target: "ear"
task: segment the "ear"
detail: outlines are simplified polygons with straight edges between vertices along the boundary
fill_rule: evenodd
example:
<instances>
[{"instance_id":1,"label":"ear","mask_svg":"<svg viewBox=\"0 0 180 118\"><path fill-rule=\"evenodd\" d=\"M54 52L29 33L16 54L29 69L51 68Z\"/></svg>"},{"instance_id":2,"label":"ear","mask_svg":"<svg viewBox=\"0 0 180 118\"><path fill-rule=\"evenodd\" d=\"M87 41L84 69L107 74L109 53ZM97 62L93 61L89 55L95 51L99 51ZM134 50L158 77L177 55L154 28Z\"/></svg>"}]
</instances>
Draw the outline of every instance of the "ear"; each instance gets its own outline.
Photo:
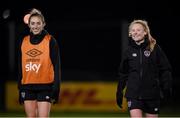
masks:
<instances>
[{"instance_id":1,"label":"ear","mask_svg":"<svg viewBox=\"0 0 180 118\"><path fill-rule=\"evenodd\" d=\"M147 35L148 34L146 30L144 33L144 35Z\"/></svg>"},{"instance_id":2,"label":"ear","mask_svg":"<svg viewBox=\"0 0 180 118\"><path fill-rule=\"evenodd\" d=\"M28 24L29 29L31 29L29 23Z\"/></svg>"},{"instance_id":3,"label":"ear","mask_svg":"<svg viewBox=\"0 0 180 118\"><path fill-rule=\"evenodd\" d=\"M29 28L29 31L32 32L31 28L29 23L27 24Z\"/></svg>"},{"instance_id":4,"label":"ear","mask_svg":"<svg viewBox=\"0 0 180 118\"><path fill-rule=\"evenodd\" d=\"M43 27L47 26L46 25L46 23L43 23Z\"/></svg>"},{"instance_id":5,"label":"ear","mask_svg":"<svg viewBox=\"0 0 180 118\"><path fill-rule=\"evenodd\" d=\"M28 24L30 16L30 14L26 14L23 19L24 23L27 24Z\"/></svg>"},{"instance_id":6,"label":"ear","mask_svg":"<svg viewBox=\"0 0 180 118\"><path fill-rule=\"evenodd\" d=\"M26 24L28 25L29 29L31 29L30 23Z\"/></svg>"}]
</instances>

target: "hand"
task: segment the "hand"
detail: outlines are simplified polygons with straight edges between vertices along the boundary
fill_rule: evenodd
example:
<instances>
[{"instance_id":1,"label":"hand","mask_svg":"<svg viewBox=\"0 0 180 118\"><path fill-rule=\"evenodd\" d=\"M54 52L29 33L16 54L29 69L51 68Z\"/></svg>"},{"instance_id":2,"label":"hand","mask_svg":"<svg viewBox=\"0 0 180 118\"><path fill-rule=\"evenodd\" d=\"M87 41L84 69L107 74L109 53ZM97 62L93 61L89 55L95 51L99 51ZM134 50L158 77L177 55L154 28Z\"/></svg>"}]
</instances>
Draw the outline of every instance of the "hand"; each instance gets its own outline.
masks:
<instances>
[{"instance_id":1,"label":"hand","mask_svg":"<svg viewBox=\"0 0 180 118\"><path fill-rule=\"evenodd\" d=\"M23 104L24 103L25 93L24 91L20 90L19 91L19 99L18 99L20 104Z\"/></svg>"},{"instance_id":2,"label":"hand","mask_svg":"<svg viewBox=\"0 0 180 118\"><path fill-rule=\"evenodd\" d=\"M168 89L165 89L160 92L162 92L161 99L161 106L166 106L167 104L171 104L172 100L172 88Z\"/></svg>"},{"instance_id":3,"label":"hand","mask_svg":"<svg viewBox=\"0 0 180 118\"><path fill-rule=\"evenodd\" d=\"M172 88L168 89L166 89L162 90L163 95L163 99L168 100L172 97Z\"/></svg>"},{"instance_id":4,"label":"hand","mask_svg":"<svg viewBox=\"0 0 180 118\"><path fill-rule=\"evenodd\" d=\"M51 101L53 104L58 103L59 99L59 90L53 90L52 93Z\"/></svg>"},{"instance_id":5,"label":"hand","mask_svg":"<svg viewBox=\"0 0 180 118\"><path fill-rule=\"evenodd\" d=\"M122 107L123 95L122 91L117 90L116 95L116 100L117 104L121 109Z\"/></svg>"}]
</instances>

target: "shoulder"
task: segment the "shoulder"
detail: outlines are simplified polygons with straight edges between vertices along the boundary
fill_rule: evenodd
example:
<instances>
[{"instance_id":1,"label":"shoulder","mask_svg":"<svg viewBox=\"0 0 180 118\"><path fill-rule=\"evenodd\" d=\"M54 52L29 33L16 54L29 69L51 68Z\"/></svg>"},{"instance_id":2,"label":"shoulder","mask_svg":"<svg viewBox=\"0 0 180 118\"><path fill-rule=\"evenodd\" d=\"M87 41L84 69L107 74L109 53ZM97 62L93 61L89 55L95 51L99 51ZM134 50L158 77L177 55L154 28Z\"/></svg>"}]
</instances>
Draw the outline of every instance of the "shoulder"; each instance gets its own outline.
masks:
<instances>
[{"instance_id":1,"label":"shoulder","mask_svg":"<svg viewBox=\"0 0 180 118\"><path fill-rule=\"evenodd\" d=\"M160 45L156 43L154 47L156 49L160 49Z\"/></svg>"},{"instance_id":2,"label":"shoulder","mask_svg":"<svg viewBox=\"0 0 180 118\"><path fill-rule=\"evenodd\" d=\"M21 37L18 42L19 42L19 46L20 45L24 42L22 41L27 41L30 37L30 35L26 35L22 37Z\"/></svg>"},{"instance_id":3,"label":"shoulder","mask_svg":"<svg viewBox=\"0 0 180 118\"><path fill-rule=\"evenodd\" d=\"M164 51L161 47L160 45L156 44L155 51L158 57L162 57L166 56L165 52Z\"/></svg>"},{"instance_id":4,"label":"shoulder","mask_svg":"<svg viewBox=\"0 0 180 118\"><path fill-rule=\"evenodd\" d=\"M160 45L156 44L154 48L156 52L162 52L162 49Z\"/></svg>"},{"instance_id":5,"label":"shoulder","mask_svg":"<svg viewBox=\"0 0 180 118\"><path fill-rule=\"evenodd\" d=\"M46 34L44 38L46 41L50 42L50 45L52 45L56 44L56 40L52 35L48 34Z\"/></svg>"},{"instance_id":6,"label":"shoulder","mask_svg":"<svg viewBox=\"0 0 180 118\"><path fill-rule=\"evenodd\" d=\"M128 57L129 53L130 55L131 50L132 50L130 46L126 47L122 52L122 54L124 58Z\"/></svg>"},{"instance_id":7,"label":"shoulder","mask_svg":"<svg viewBox=\"0 0 180 118\"><path fill-rule=\"evenodd\" d=\"M50 36L50 44L52 45L56 45L57 43L56 39L51 35Z\"/></svg>"},{"instance_id":8,"label":"shoulder","mask_svg":"<svg viewBox=\"0 0 180 118\"><path fill-rule=\"evenodd\" d=\"M56 39L51 35L49 36L51 36L50 39L50 47L51 49L55 49L59 47Z\"/></svg>"},{"instance_id":9,"label":"shoulder","mask_svg":"<svg viewBox=\"0 0 180 118\"><path fill-rule=\"evenodd\" d=\"M30 38L30 35L26 35L22 38L20 39L25 40L26 40Z\"/></svg>"}]
</instances>

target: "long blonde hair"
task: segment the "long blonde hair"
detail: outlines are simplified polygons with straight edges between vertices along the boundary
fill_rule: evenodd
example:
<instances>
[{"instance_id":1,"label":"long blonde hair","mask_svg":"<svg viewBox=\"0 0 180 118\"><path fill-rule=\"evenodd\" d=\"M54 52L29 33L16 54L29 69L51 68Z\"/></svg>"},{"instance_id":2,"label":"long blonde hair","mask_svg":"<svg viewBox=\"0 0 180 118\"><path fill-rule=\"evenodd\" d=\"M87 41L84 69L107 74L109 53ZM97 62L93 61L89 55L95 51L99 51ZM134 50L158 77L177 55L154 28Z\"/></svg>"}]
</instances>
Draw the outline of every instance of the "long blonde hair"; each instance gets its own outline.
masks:
<instances>
[{"instance_id":1,"label":"long blonde hair","mask_svg":"<svg viewBox=\"0 0 180 118\"><path fill-rule=\"evenodd\" d=\"M133 25L136 24L141 24L144 28L144 29L147 34L147 35L149 42L149 46L147 47L149 47L151 52L152 52L156 43L156 40L152 37L150 33L150 29L148 25L147 21L143 20L135 20L131 22L129 26L129 32L128 30L129 34L130 38L131 36L131 35L130 31Z\"/></svg>"}]
</instances>

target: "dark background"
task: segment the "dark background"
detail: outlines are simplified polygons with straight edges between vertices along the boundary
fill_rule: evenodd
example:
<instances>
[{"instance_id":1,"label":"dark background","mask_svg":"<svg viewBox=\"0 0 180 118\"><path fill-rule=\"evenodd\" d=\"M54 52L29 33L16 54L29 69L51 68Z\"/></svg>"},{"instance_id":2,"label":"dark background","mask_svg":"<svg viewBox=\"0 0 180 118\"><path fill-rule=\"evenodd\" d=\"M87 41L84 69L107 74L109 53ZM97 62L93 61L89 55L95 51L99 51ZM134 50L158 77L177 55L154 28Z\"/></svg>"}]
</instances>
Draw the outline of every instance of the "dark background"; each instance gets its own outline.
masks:
<instances>
[{"instance_id":1,"label":"dark background","mask_svg":"<svg viewBox=\"0 0 180 118\"><path fill-rule=\"evenodd\" d=\"M17 3L10 1L4 1L0 8L1 15L0 20L0 37L1 35L0 43L1 65L1 85L3 88L5 80L17 80L17 54L16 50L18 46L18 38L22 35L28 32L28 28L23 22L24 15L32 8L37 8L43 12L47 24L45 29L56 38L60 46L62 69L62 81L115 81L115 75L121 59L122 24L125 22L129 23L135 19L142 19L148 21L151 31L152 36L155 38L166 54L173 68L173 94L174 104L178 103L179 95L178 93L180 81L179 67L180 63L179 50L179 40L180 18L178 2L176 3L172 1L147 0L141 1L134 0L118 1L86 1L82 2L74 1L67 1L42 0L24 0ZM13 53L9 51L9 45L11 44L11 40L9 40L9 33L8 24L13 21L15 28L15 41L13 49L14 49ZM14 66L10 69L9 53L14 55ZM11 11L9 17L5 19L2 17L5 10Z\"/></svg>"}]
</instances>

